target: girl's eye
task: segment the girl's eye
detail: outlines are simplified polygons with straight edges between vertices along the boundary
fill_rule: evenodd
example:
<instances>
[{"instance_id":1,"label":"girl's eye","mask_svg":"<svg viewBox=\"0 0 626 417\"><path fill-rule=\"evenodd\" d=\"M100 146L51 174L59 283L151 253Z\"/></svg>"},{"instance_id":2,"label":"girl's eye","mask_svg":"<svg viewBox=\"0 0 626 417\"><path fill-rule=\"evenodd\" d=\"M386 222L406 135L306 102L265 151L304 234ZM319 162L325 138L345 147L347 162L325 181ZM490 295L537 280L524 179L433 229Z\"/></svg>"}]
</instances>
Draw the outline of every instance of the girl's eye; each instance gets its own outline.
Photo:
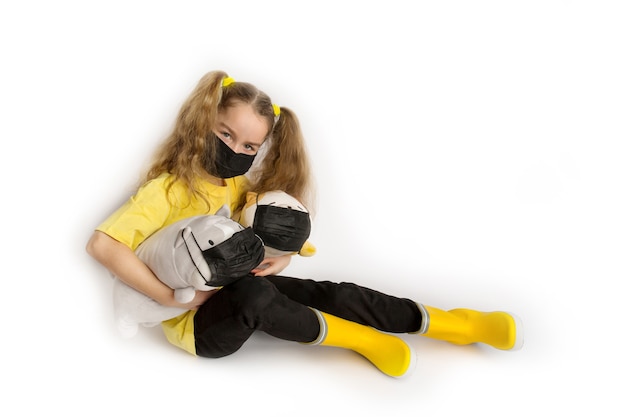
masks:
<instances>
[{"instance_id":1,"label":"girl's eye","mask_svg":"<svg viewBox=\"0 0 626 417\"><path fill-rule=\"evenodd\" d=\"M229 139L231 137L229 133L225 132L222 132L222 137L226 139Z\"/></svg>"}]
</instances>

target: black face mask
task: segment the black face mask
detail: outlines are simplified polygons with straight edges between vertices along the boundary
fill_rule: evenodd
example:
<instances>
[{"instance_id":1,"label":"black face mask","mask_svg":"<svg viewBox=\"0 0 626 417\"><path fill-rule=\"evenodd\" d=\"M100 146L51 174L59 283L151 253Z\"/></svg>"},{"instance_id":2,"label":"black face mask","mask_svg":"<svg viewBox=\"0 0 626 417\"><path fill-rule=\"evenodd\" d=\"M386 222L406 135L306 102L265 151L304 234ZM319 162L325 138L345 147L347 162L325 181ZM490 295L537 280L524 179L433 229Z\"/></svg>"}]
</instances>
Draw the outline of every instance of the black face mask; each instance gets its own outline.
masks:
<instances>
[{"instance_id":1,"label":"black face mask","mask_svg":"<svg viewBox=\"0 0 626 417\"><path fill-rule=\"evenodd\" d=\"M209 267L211 274L211 280L206 284L214 287L227 285L246 275L261 263L264 258L264 249L263 244L260 239L251 228L248 228L236 233L230 238L212 248L203 251L203 256Z\"/></svg>"},{"instance_id":2,"label":"black face mask","mask_svg":"<svg viewBox=\"0 0 626 417\"><path fill-rule=\"evenodd\" d=\"M269 205L259 205L256 209L254 220L253 228L255 232L263 241L266 246L282 251L293 252L299 252L305 242L309 237L311 229L310 217L308 213L288 208Z\"/></svg>"},{"instance_id":3,"label":"black face mask","mask_svg":"<svg viewBox=\"0 0 626 417\"><path fill-rule=\"evenodd\" d=\"M211 169L211 166L206 168L210 174L222 179L230 178L245 174L251 167L256 155L249 155L236 153L218 137L214 134L212 134L216 143L216 148L215 169Z\"/></svg>"}]
</instances>

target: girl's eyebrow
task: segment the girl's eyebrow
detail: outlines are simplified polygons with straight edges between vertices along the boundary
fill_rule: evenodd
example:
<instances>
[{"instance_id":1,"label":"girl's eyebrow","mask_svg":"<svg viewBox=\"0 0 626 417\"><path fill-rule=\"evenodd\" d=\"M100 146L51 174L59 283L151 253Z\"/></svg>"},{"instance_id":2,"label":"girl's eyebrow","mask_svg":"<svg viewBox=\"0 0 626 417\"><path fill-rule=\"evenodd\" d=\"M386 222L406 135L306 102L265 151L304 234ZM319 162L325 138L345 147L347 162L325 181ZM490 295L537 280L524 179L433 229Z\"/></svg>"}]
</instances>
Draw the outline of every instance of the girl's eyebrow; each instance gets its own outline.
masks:
<instances>
[{"instance_id":1,"label":"girl's eyebrow","mask_svg":"<svg viewBox=\"0 0 626 417\"><path fill-rule=\"evenodd\" d=\"M217 128L220 129L224 129L228 131L232 136L236 136L236 132L227 124L224 122L218 122L217 124Z\"/></svg>"},{"instance_id":2,"label":"girl's eyebrow","mask_svg":"<svg viewBox=\"0 0 626 417\"><path fill-rule=\"evenodd\" d=\"M238 133L225 122L221 121L216 124L217 131L218 130L225 130L235 139L239 138L238 137ZM259 142L261 143L250 141L248 141L244 144L254 146L258 148L263 145L264 141L265 143L265 138L264 138Z\"/></svg>"},{"instance_id":3,"label":"girl's eyebrow","mask_svg":"<svg viewBox=\"0 0 626 417\"><path fill-rule=\"evenodd\" d=\"M250 142L246 143L249 145L252 145L258 148L258 147L262 146L265 141L264 138L260 143L248 141Z\"/></svg>"}]
</instances>

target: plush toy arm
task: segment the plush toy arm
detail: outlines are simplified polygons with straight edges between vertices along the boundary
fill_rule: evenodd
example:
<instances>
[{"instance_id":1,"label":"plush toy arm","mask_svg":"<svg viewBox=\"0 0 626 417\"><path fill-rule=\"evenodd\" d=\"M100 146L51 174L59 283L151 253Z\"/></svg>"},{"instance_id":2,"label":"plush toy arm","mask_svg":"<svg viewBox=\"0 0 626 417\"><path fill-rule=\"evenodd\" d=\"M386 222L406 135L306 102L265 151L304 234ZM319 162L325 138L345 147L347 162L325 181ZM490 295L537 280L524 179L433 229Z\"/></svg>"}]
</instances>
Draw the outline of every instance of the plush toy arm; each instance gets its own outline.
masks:
<instances>
[{"instance_id":1,"label":"plush toy arm","mask_svg":"<svg viewBox=\"0 0 626 417\"><path fill-rule=\"evenodd\" d=\"M189 286L191 287L175 289L174 294L175 300L181 303L185 304L190 302L194 299L196 290L194 289L196 288Z\"/></svg>"}]
</instances>

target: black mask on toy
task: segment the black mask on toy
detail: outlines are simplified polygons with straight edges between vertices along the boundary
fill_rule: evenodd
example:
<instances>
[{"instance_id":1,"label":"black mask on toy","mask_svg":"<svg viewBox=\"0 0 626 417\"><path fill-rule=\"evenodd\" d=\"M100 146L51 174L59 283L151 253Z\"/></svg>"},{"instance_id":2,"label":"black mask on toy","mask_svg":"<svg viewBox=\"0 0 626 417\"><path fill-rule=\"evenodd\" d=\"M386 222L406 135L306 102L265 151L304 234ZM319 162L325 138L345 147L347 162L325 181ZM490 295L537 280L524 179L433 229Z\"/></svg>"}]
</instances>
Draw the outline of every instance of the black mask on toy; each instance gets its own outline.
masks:
<instances>
[{"instance_id":1,"label":"black mask on toy","mask_svg":"<svg viewBox=\"0 0 626 417\"><path fill-rule=\"evenodd\" d=\"M245 229L236 233L230 238L214 247L203 251L203 256L209 267L211 274L211 278L207 285L216 286L221 286L226 285L248 274L264 260L264 248L261 240L250 227Z\"/></svg>"},{"instance_id":2,"label":"black mask on toy","mask_svg":"<svg viewBox=\"0 0 626 417\"><path fill-rule=\"evenodd\" d=\"M251 167L256 155L251 155L236 153L218 137L214 134L209 135L216 141L216 149L215 168L207 166L206 169L210 174L222 179L230 178L245 174Z\"/></svg>"},{"instance_id":3,"label":"black mask on toy","mask_svg":"<svg viewBox=\"0 0 626 417\"><path fill-rule=\"evenodd\" d=\"M310 217L308 213L288 208L269 205L259 205L256 209L253 228L255 232L263 241L266 246L282 251L293 252L299 252L305 242L309 237L311 229Z\"/></svg>"}]
</instances>

